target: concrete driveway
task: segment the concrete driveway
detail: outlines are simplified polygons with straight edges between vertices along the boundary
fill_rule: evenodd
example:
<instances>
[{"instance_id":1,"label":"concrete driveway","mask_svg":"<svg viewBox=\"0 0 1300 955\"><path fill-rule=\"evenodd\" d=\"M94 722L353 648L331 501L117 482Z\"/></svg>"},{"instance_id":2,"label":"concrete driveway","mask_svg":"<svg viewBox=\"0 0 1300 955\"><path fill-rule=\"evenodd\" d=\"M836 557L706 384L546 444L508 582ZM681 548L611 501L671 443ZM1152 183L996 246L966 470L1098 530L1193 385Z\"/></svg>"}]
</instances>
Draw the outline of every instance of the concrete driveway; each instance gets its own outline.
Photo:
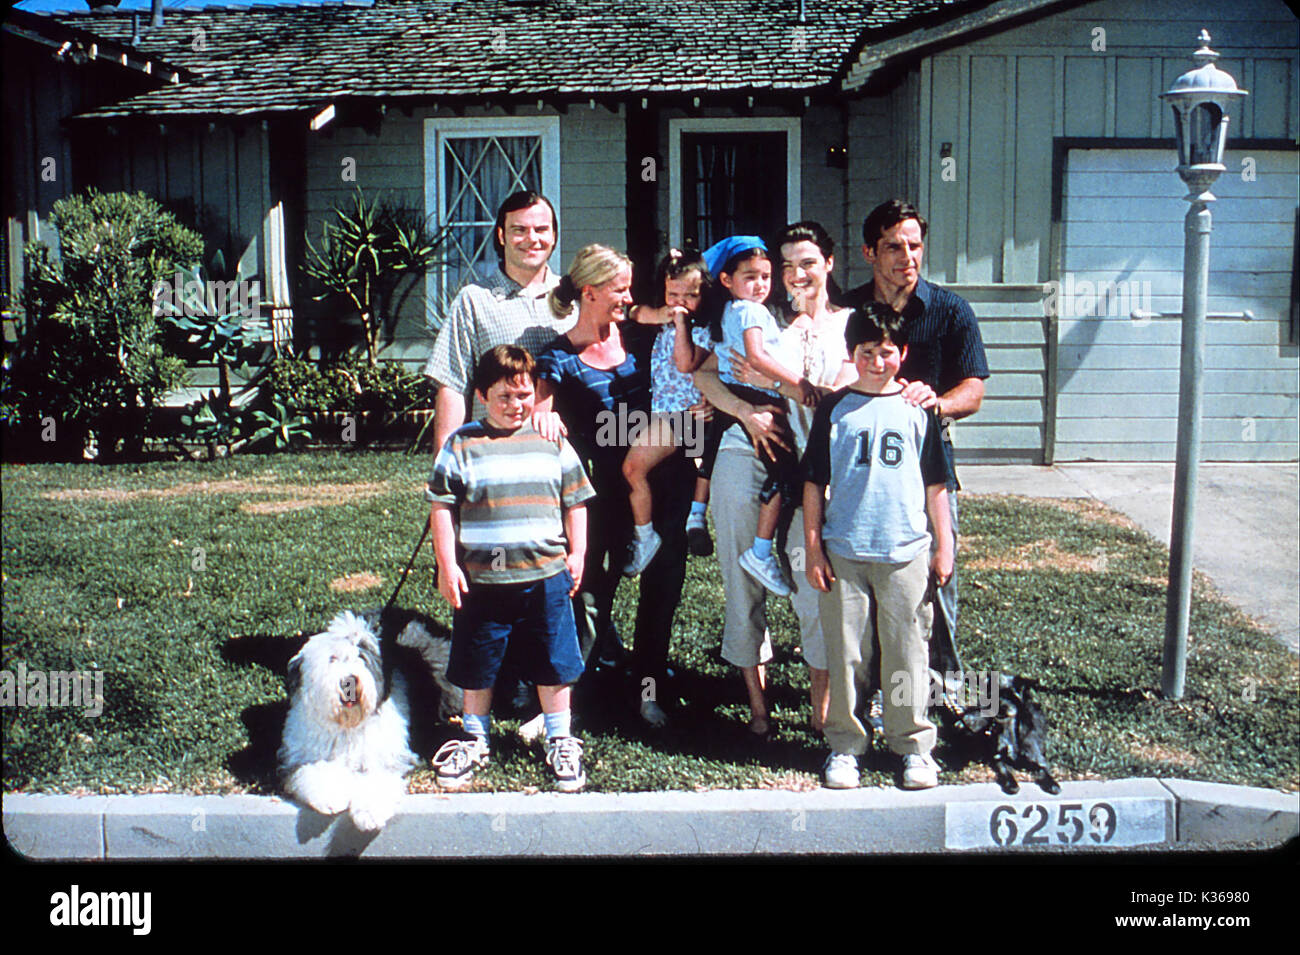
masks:
<instances>
[{"instance_id":1,"label":"concrete driveway","mask_svg":"<svg viewBox=\"0 0 1300 955\"><path fill-rule=\"evenodd\" d=\"M1196 521L1193 544L1194 567L1209 576L1226 597L1274 633L1294 653L1300 646L1300 467L1296 464L1202 464L1199 469ZM1093 498L1126 515L1168 546L1171 530L1174 465L1167 464L1070 463L1047 467L982 465L959 466L963 490L970 493L1005 493L1036 497Z\"/></svg>"}]
</instances>

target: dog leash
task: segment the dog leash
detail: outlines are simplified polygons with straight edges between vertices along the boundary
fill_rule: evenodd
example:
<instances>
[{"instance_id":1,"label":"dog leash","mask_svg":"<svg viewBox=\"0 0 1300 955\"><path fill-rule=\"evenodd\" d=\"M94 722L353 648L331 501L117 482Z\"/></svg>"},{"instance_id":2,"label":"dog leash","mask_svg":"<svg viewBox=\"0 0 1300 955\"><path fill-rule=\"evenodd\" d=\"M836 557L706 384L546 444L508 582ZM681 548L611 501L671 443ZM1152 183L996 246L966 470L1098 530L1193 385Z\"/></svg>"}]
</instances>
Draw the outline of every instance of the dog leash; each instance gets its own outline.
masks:
<instances>
[{"instance_id":1,"label":"dog leash","mask_svg":"<svg viewBox=\"0 0 1300 955\"><path fill-rule=\"evenodd\" d=\"M388 699L392 683L392 673L395 662L395 654L390 650L385 653L382 645L386 619L401 589L411 570L423 544L428 535L431 524L431 517L425 523L412 555L402 573L392 594L380 613L378 626L380 630L382 668L384 683L384 689L379 702L382 703Z\"/></svg>"},{"instance_id":2,"label":"dog leash","mask_svg":"<svg viewBox=\"0 0 1300 955\"><path fill-rule=\"evenodd\" d=\"M428 536L431 520L426 520L415 548L405 568L402 573L392 594L381 612L381 621L393 605L418 556L420 549Z\"/></svg>"}]
</instances>

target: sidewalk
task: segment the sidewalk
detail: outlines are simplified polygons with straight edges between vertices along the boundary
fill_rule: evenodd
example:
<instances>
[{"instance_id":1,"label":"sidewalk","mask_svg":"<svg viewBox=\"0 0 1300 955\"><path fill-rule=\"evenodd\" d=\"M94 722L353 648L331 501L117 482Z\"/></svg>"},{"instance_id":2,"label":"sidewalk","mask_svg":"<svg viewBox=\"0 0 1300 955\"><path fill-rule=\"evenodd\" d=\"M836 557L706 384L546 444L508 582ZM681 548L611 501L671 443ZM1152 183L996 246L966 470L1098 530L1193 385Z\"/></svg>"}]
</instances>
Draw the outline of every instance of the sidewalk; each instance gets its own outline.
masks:
<instances>
[{"instance_id":1,"label":"sidewalk","mask_svg":"<svg viewBox=\"0 0 1300 955\"><path fill-rule=\"evenodd\" d=\"M1293 653L1300 649L1300 468L1297 464L1202 464L1199 471L1193 550L1194 567L1208 576L1228 599L1273 632ZM1004 493L1033 497L1093 498L1124 514L1168 546L1172 523L1173 464L1104 464L1082 463L1044 467L981 465L959 466L959 474L964 492L978 494Z\"/></svg>"},{"instance_id":2,"label":"sidewalk","mask_svg":"<svg viewBox=\"0 0 1300 955\"><path fill-rule=\"evenodd\" d=\"M874 788L845 791L732 791L607 794L509 793L405 796L394 819L377 835L361 835L346 816L324 817L277 798L260 796L109 796L9 795L3 799L5 837L19 854L38 860L241 859L313 859L332 857L455 859L506 858L923 854L1036 853L1056 856L1228 847L1269 849L1297 836L1297 794L1168 778L1064 782L1060 796L1049 796L1031 784L1009 797L992 784L948 786L921 792Z\"/></svg>"}]
</instances>

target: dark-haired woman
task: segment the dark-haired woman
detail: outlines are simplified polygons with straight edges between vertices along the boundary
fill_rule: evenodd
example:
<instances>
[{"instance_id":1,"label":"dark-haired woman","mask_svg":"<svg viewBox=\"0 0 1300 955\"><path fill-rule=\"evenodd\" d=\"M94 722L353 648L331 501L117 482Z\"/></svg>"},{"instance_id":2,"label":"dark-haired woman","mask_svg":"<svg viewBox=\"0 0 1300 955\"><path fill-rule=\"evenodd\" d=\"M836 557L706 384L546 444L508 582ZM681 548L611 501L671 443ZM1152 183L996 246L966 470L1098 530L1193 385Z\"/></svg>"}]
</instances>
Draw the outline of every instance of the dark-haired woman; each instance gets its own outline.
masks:
<instances>
[{"instance_id":1,"label":"dark-haired woman","mask_svg":"<svg viewBox=\"0 0 1300 955\"><path fill-rule=\"evenodd\" d=\"M704 395L721 410L738 418L753 438L753 443L736 427L724 434L713 475L713 505L726 602L722 656L742 670L751 709L750 730L762 736L770 727L766 701L764 665L772 656L765 618L765 591L739 567L740 554L750 545L750 534L759 509L758 494L765 472L753 449L783 442L773 409L742 400L722 386L707 361L696 381ZM844 324L849 312L831 307L828 292L834 261L834 243L819 223L802 221L786 227L776 239L783 284L790 299L790 320L782 332L778 360L802 375L824 393L848 384L856 377L844 341ZM791 600L800 625L802 654L809 666L812 691L812 727L820 732L825 718L829 680L816 594L799 573ZM779 390L786 398L799 398L798 390L757 373L740 355L732 355L734 374L748 385ZM788 422L797 453L802 453L811 422L811 411L795 399L790 404ZM800 566L802 535L788 534L785 553L795 566ZM802 527L802 516L797 511L791 526Z\"/></svg>"}]
</instances>

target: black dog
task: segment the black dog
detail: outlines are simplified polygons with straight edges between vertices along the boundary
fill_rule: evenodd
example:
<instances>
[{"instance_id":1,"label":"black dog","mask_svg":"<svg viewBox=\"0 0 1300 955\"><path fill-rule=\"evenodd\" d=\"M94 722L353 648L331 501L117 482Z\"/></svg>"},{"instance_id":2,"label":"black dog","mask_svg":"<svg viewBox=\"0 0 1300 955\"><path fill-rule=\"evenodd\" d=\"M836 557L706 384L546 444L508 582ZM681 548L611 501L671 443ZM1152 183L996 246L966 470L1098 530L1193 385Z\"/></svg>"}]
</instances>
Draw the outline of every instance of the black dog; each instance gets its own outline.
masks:
<instances>
[{"instance_id":1,"label":"black dog","mask_svg":"<svg viewBox=\"0 0 1300 955\"><path fill-rule=\"evenodd\" d=\"M1031 696L1033 682L1025 677L995 674L999 682L996 713L985 713L987 707L978 705L962 707L950 688L944 694L944 705L941 709L956 744L972 746L992 768L999 784L1006 794L1016 794L1020 787L1011 770L1017 768L1033 773L1039 786L1051 795L1059 794L1061 787L1050 773L1046 756L1047 720ZM980 693L985 700L992 694Z\"/></svg>"}]
</instances>

